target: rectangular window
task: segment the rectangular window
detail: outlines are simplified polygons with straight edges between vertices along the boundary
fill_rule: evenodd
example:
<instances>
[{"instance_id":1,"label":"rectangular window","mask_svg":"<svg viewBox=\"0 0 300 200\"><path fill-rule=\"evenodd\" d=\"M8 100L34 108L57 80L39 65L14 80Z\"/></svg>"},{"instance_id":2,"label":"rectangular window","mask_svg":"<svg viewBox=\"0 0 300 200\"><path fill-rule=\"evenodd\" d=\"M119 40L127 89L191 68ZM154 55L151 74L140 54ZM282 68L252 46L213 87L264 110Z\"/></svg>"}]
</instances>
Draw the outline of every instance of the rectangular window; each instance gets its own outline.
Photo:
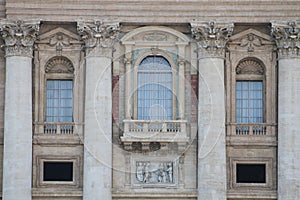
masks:
<instances>
[{"instance_id":1,"label":"rectangular window","mask_svg":"<svg viewBox=\"0 0 300 200\"><path fill-rule=\"evenodd\" d=\"M261 81L237 81L236 84L236 123L262 123L264 119L263 118L263 82Z\"/></svg>"},{"instance_id":2,"label":"rectangular window","mask_svg":"<svg viewBox=\"0 0 300 200\"><path fill-rule=\"evenodd\" d=\"M47 80L46 87L46 122L72 122L73 120L73 81L71 80Z\"/></svg>"},{"instance_id":3,"label":"rectangular window","mask_svg":"<svg viewBox=\"0 0 300 200\"><path fill-rule=\"evenodd\" d=\"M266 183L266 164L236 164L236 182L239 183Z\"/></svg>"},{"instance_id":4,"label":"rectangular window","mask_svg":"<svg viewBox=\"0 0 300 200\"><path fill-rule=\"evenodd\" d=\"M43 181L60 181L69 182L73 181L73 162L43 162Z\"/></svg>"}]
</instances>

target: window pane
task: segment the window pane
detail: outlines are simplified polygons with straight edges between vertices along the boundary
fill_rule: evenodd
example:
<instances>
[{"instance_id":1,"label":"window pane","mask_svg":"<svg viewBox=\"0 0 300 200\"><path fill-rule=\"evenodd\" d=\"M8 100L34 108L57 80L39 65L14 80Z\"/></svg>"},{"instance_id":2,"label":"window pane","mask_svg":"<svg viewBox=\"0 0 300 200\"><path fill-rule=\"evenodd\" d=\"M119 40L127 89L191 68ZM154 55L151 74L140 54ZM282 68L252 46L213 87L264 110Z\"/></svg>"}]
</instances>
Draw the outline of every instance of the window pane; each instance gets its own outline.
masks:
<instances>
[{"instance_id":1,"label":"window pane","mask_svg":"<svg viewBox=\"0 0 300 200\"><path fill-rule=\"evenodd\" d=\"M73 81L71 80L47 80L46 86L47 85L46 107L46 121L49 122L71 122L73 117L72 118L73 98Z\"/></svg>"},{"instance_id":2,"label":"window pane","mask_svg":"<svg viewBox=\"0 0 300 200\"><path fill-rule=\"evenodd\" d=\"M259 123L263 122L263 98L262 81L237 81L236 84L236 122L239 123Z\"/></svg>"},{"instance_id":3,"label":"window pane","mask_svg":"<svg viewBox=\"0 0 300 200\"><path fill-rule=\"evenodd\" d=\"M239 183L266 183L266 164L237 164L236 167L236 182Z\"/></svg>"},{"instance_id":4,"label":"window pane","mask_svg":"<svg viewBox=\"0 0 300 200\"><path fill-rule=\"evenodd\" d=\"M172 109L168 108L172 107L172 97L173 99L172 90L172 72L171 67L169 63L166 59L161 56L147 56L141 63L138 68L138 90L137 94L138 108L138 119L143 120L168 120L172 119L173 114Z\"/></svg>"},{"instance_id":5,"label":"window pane","mask_svg":"<svg viewBox=\"0 0 300 200\"><path fill-rule=\"evenodd\" d=\"M44 162L43 165L43 181L73 181L73 162Z\"/></svg>"}]
</instances>

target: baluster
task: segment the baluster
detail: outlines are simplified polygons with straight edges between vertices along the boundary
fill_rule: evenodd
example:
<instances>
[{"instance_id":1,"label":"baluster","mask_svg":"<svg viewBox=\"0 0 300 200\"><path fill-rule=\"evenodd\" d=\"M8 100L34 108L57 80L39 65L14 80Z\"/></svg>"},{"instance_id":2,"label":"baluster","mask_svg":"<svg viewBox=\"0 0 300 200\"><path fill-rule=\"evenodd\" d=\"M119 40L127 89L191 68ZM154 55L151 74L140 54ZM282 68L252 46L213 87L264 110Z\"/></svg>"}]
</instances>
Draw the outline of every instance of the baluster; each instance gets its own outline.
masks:
<instances>
[{"instance_id":1,"label":"baluster","mask_svg":"<svg viewBox=\"0 0 300 200\"><path fill-rule=\"evenodd\" d=\"M145 122L143 125L143 132L148 132L149 131L148 128L148 123Z\"/></svg>"},{"instance_id":2,"label":"baluster","mask_svg":"<svg viewBox=\"0 0 300 200\"><path fill-rule=\"evenodd\" d=\"M129 132L129 124L130 123L126 122L124 124L124 132Z\"/></svg>"},{"instance_id":3,"label":"baluster","mask_svg":"<svg viewBox=\"0 0 300 200\"><path fill-rule=\"evenodd\" d=\"M167 132L167 123L164 122L162 125L162 132Z\"/></svg>"},{"instance_id":4,"label":"baluster","mask_svg":"<svg viewBox=\"0 0 300 200\"><path fill-rule=\"evenodd\" d=\"M248 135L254 135L253 132L254 134L253 130L253 126L251 125L250 125L248 127L249 132Z\"/></svg>"},{"instance_id":5,"label":"baluster","mask_svg":"<svg viewBox=\"0 0 300 200\"><path fill-rule=\"evenodd\" d=\"M186 134L187 133L186 130L186 123L185 122L181 122L180 124L180 128L179 132L181 132Z\"/></svg>"},{"instance_id":6,"label":"baluster","mask_svg":"<svg viewBox=\"0 0 300 200\"><path fill-rule=\"evenodd\" d=\"M56 124L56 134L61 134L60 124Z\"/></svg>"}]
</instances>

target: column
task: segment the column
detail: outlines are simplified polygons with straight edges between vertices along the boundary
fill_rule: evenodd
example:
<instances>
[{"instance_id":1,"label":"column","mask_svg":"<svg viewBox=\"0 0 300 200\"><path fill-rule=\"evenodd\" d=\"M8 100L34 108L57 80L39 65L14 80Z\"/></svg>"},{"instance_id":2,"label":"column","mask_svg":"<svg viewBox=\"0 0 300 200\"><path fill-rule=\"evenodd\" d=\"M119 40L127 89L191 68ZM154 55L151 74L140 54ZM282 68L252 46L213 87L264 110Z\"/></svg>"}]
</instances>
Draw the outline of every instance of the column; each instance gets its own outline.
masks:
<instances>
[{"instance_id":1,"label":"column","mask_svg":"<svg viewBox=\"0 0 300 200\"><path fill-rule=\"evenodd\" d=\"M299 107L300 99L300 54L299 49L300 40L299 36L300 32L300 25L295 22L272 22L272 33L275 39L278 51L278 200L290 200L299 199L300 193L300 131L300 105Z\"/></svg>"},{"instance_id":2,"label":"column","mask_svg":"<svg viewBox=\"0 0 300 200\"><path fill-rule=\"evenodd\" d=\"M3 190L2 198L6 200L31 200L32 162L32 54L33 50L32 48L39 29L39 22L35 21L23 21L1 20L0 23L0 33L5 42L6 66L5 104L4 140L3 183Z\"/></svg>"},{"instance_id":3,"label":"column","mask_svg":"<svg viewBox=\"0 0 300 200\"><path fill-rule=\"evenodd\" d=\"M83 184L83 200L100 199L112 199L111 191L112 187L112 65L112 48L119 29L119 24L108 21L87 21L85 22L78 22L78 31L84 40L86 49L85 61L86 69L85 98L85 115L84 138L84 161Z\"/></svg>"},{"instance_id":4,"label":"column","mask_svg":"<svg viewBox=\"0 0 300 200\"><path fill-rule=\"evenodd\" d=\"M192 34L197 42L198 48L199 91L198 100L198 200L226 200L226 187L227 183L226 178L226 146L225 123L225 104L224 71L224 66L225 46L229 36L232 32L233 24L227 23L203 22L194 21L191 25L192 29Z\"/></svg>"}]
</instances>

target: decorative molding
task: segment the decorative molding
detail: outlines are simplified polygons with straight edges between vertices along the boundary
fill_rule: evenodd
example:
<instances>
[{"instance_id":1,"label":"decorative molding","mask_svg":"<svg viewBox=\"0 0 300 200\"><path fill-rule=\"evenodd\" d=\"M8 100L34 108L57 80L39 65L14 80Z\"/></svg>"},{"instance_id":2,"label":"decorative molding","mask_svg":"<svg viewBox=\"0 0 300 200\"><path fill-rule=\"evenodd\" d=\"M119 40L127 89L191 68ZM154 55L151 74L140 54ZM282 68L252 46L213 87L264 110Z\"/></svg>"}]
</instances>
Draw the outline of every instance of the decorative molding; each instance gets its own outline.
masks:
<instances>
[{"instance_id":1,"label":"decorative molding","mask_svg":"<svg viewBox=\"0 0 300 200\"><path fill-rule=\"evenodd\" d=\"M191 31L193 36L197 42L198 46L198 58L209 57L224 57L226 44L232 34L233 30L233 23L218 23L213 21L207 22L202 22L194 20L191 24Z\"/></svg>"},{"instance_id":2,"label":"decorative molding","mask_svg":"<svg viewBox=\"0 0 300 200\"><path fill-rule=\"evenodd\" d=\"M40 22L38 21L30 20L26 21L18 20L1 20L0 23L0 30L1 36L4 40L5 42L4 47L5 45L6 56L27 56L32 57L33 45L36 39L39 30L39 26Z\"/></svg>"},{"instance_id":3,"label":"decorative molding","mask_svg":"<svg viewBox=\"0 0 300 200\"><path fill-rule=\"evenodd\" d=\"M65 35L61 33L58 33L53 36L53 37L49 39L49 46L55 46L57 52L61 52L64 47L67 47L71 45L70 38L66 37Z\"/></svg>"},{"instance_id":4,"label":"decorative molding","mask_svg":"<svg viewBox=\"0 0 300 200\"><path fill-rule=\"evenodd\" d=\"M72 62L68 59L64 57L60 56L58 56L51 58L47 63L45 68L45 72L48 73L68 73L73 74L74 72L74 68Z\"/></svg>"},{"instance_id":5,"label":"decorative molding","mask_svg":"<svg viewBox=\"0 0 300 200\"><path fill-rule=\"evenodd\" d=\"M275 40L277 47L279 55L279 58L292 57L300 57L299 48L300 50L300 28L299 21L282 21L278 22L274 21L272 23L272 30L271 32Z\"/></svg>"},{"instance_id":6,"label":"decorative molding","mask_svg":"<svg viewBox=\"0 0 300 200\"><path fill-rule=\"evenodd\" d=\"M252 59L248 59L239 63L236 69L236 74L251 74L260 75L264 75L264 67L258 62Z\"/></svg>"},{"instance_id":7,"label":"decorative molding","mask_svg":"<svg viewBox=\"0 0 300 200\"><path fill-rule=\"evenodd\" d=\"M255 47L259 47L262 46L262 42L260 38L259 38L253 34L249 34L247 35L241 39L240 44L241 47L247 47L248 52L253 52Z\"/></svg>"},{"instance_id":8,"label":"decorative molding","mask_svg":"<svg viewBox=\"0 0 300 200\"><path fill-rule=\"evenodd\" d=\"M168 37L167 35L162 33L156 32L152 32L150 33L149 33L145 35L144 35L143 39L147 41L167 41Z\"/></svg>"},{"instance_id":9,"label":"decorative molding","mask_svg":"<svg viewBox=\"0 0 300 200\"><path fill-rule=\"evenodd\" d=\"M82 38L85 42L85 46L88 48L100 47L105 48L112 48L117 37L120 29L119 23L114 21L108 20L95 20L91 21L78 21L77 24L77 29Z\"/></svg>"}]
</instances>

